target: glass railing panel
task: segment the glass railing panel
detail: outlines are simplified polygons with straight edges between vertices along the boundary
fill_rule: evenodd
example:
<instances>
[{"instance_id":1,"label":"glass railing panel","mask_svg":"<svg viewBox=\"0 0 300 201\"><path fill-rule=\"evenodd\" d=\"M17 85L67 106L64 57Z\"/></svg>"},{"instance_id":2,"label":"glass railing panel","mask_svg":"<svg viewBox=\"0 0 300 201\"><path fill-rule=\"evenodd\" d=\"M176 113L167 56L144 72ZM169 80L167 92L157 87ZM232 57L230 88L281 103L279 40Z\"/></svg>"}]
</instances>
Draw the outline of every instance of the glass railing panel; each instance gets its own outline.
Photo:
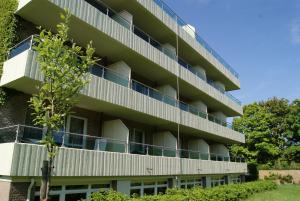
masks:
<instances>
[{"instance_id":1,"label":"glass railing panel","mask_svg":"<svg viewBox=\"0 0 300 201\"><path fill-rule=\"evenodd\" d=\"M16 133L17 135L18 126L10 126L12 127L0 128L0 143L6 143L15 142L16 140Z\"/></svg>"},{"instance_id":2,"label":"glass railing panel","mask_svg":"<svg viewBox=\"0 0 300 201\"><path fill-rule=\"evenodd\" d=\"M126 20L122 17L117 14L109 14L110 17L115 21L124 27L129 30L131 29L131 23ZM111 13L112 13L112 11L108 11Z\"/></svg>"},{"instance_id":3,"label":"glass railing panel","mask_svg":"<svg viewBox=\"0 0 300 201\"><path fill-rule=\"evenodd\" d=\"M132 81L132 89L147 96L149 95L149 88L133 80Z\"/></svg>"},{"instance_id":4,"label":"glass railing panel","mask_svg":"<svg viewBox=\"0 0 300 201\"><path fill-rule=\"evenodd\" d=\"M150 90L149 92L149 96L159 101L162 101L163 99L163 95L158 91L154 90Z\"/></svg>"},{"instance_id":5,"label":"glass railing panel","mask_svg":"<svg viewBox=\"0 0 300 201\"><path fill-rule=\"evenodd\" d=\"M104 75L104 68L97 65L95 65L90 68L90 73L94 75L99 77L103 77Z\"/></svg>"},{"instance_id":6,"label":"glass railing panel","mask_svg":"<svg viewBox=\"0 0 300 201\"><path fill-rule=\"evenodd\" d=\"M214 161L217 161L218 157L217 159L217 155L213 154L210 154L210 159Z\"/></svg>"},{"instance_id":7,"label":"glass railing panel","mask_svg":"<svg viewBox=\"0 0 300 201\"><path fill-rule=\"evenodd\" d=\"M185 110L183 111L189 112L189 105L183 102L179 102L179 107L181 110Z\"/></svg>"},{"instance_id":8,"label":"glass railing panel","mask_svg":"<svg viewBox=\"0 0 300 201\"><path fill-rule=\"evenodd\" d=\"M148 151L149 155L158 156L163 156L163 151L162 147L149 146L149 150Z\"/></svg>"},{"instance_id":9,"label":"glass railing panel","mask_svg":"<svg viewBox=\"0 0 300 201\"><path fill-rule=\"evenodd\" d=\"M114 141L108 139L102 138L97 138L95 144L95 149L101 151L115 152L124 153L126 152L126 143L122 142Z\"/></svg>"},{"instance_id":10,"label":"glass railing panel","mask_svg":"<svg viewBox=\"0 0 300 201\"><path fill-rule=\"evenodd\" d=\"M223 157L224 161L230 161L230 157L229 156L225 156Z\"/></svg>"},{"instance_id":11,"label":"glass railing panel","mask_svg":"<svg viewBox=\"0 0 300 201\"><path fill-rule=\"evenodd\" d=\"M170 157L176 157L176 150L166 149L164 149L163 152L163 156Z\"/></svg>"},{"instance_id":12,"label":"glass railing panel","mask_svg":"<svg viewBox=\"0 0 300 201\"><path fill-rule=\"evenodd\" d=\"M189 158L189 151L187 150L179 150L178 149L180 158Z\"/></svg>"},{"instance_id":13,"label":"glass railing panel","mask_svg":"<svg viewBox=\"0 0 300 201\"><path fill-rule=\"evenodd\" d=\"M134 26L133 31L135 35L136 35L147 42L150 42L150 40L149 36L139 29L138 28Z\"/></svg>"},{"instance_id":14,"label":"glass railing panel","mask_svg":"<svg viewBox=\"0 0 300 201\"><path fill-rule=\"evenodd\" d=\"M129 79L127 79L120 76L122 75L119 75L115 72L111 71L107 69L104 69L104 78L110 81L114 82L123 86L128 87L129 81Z\"/></svg>"},{"instance_id":15,"label":"glass railing panel","mask_svg":"<svg viewBox=\"0 0 300 201\"><path fill-rule=\"evenodd\" d=\"M199 152L191 151L189 153L189 158L192 159L200 159L200 153Z\"/></svg>"},{"instance_id":16,"label":"glass railing panel","mask_svg":"<svg viewBox=\"0 0 300 201\"><path fill-rule=\"evenodd\" d=\"M14 57L31 48L31 45L32 37L29 37L12 48L10 50L8 57L8 59L10 59Z\"/></svg>"},{"instance_id":17,"label":"glass railing panel","mask_svg":"<svg viewBox=\"0 0 300 201\"><path fill-rule=\"evenodd\" d=\"M201 153L200 155L200 159L203 160L209 160L209 153Z\"/></svg>"},{"instance_id":18,"label":"glass railing panel","mask_svg":"<svg viewBox=\"0 0 300 201\"><path fill-rule=\"evenodd\" d=\"M163 102L165 103L176 107L177 106L177 102L176 99L166 96L163 96Z\"/></svg>"},{"instance_id":19,"label":"glass railing panel","mask_svg":"<svg viewBox=\"0 0 300 201\"><path fill-rule=\"evenodd\" d=\"M32 127L26 126L27 127L20 126L19 131L19 135L21 138L21 142L28 143L39 143L43 138L43 129L41 128Z\"/></svg>"},{"instance_id":20,"label":"glass railing panel","mask_svg":"<svg viewBox=\"0 0 300 201\"><path fill-rule=\"evenodd\" d=\"M83 149L84 147L84 136L80 135L76 135L65 133L64 138L64 144L62 144L66 147L70 148L74 148Z\"/></svg>"},{"instance_id":21,"label":"glass railing panel","mask_svg":"<svg viewBox=\"0 0 300 201\"><path fill-rule=\"evenodd\" d=\"M136 154L143 155L147 154L147 146L144 144L134 143L130 143L129 150L131 154Z\"/></svg>"}]
</instances>

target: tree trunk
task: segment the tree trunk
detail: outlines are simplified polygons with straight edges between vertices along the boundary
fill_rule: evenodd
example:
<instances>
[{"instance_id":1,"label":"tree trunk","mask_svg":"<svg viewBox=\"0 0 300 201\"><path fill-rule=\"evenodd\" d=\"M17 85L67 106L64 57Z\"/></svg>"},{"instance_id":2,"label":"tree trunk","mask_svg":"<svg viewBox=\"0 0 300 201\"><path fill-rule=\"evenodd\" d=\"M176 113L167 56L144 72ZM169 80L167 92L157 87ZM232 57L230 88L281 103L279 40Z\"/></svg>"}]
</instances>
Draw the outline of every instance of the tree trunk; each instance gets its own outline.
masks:
<instances>
[{"instance_id":1,"label":"tree trunk","mask_svg":"<svg viewBox=\"0 0 300 201\"><path fill-rule=\"evenodd\" d=\"M49 183L50 174L51 170L51 165L50 167L49 161L45 160L43 162L43 167L41 168L42 172L41 186L40 189L40 201L47 201L48 199Z\"/></svg>"}]
</instances>

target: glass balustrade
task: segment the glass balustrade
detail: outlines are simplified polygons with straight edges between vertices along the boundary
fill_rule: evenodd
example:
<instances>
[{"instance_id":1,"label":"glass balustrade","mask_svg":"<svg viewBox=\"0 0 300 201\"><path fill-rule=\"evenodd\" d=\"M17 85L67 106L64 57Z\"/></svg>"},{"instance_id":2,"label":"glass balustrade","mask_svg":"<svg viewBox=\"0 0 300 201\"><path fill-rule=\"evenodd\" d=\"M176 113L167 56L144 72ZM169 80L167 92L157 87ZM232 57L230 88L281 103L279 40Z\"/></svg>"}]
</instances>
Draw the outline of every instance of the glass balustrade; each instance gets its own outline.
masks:
<instances>
[{"instance_id":1,"label":"glass balustrade","mask_svg":"<svg viewBox=\"0 0 300 201\"><path fill-rule=\"evenodd\" d=\"M199 160L229 161L242 163L245 162L245 159L240 157L230 157L226 155L204 153L193 150L182 150L184 149L177 150L173 148L133 142L129 142L125 141L107 138L66 132L61 130L59 131L52 132L53 139L58 147L62 147L80 149L111 152L126 153L141 155L163 156L166 157L176 157ZM22 143L37 144L41 144L41 141L46 134L46 129L31 126L19 125L1 128L0 129L0 143L9 143L13 142Z\"/></svg>"},{"instance_id":2,"label":"glass balustrade","mask_svg":"<svg viewBox=\"0 0 300 201\"><path fill-rule=\"evenodd\" d=\"M84 0L86 1L93 6L99 10L99 11L108 16L121 25L126 28L130 30L137 36L157 49L161 51L169 57L177 61L179 65L187 69L192 73L196 75L199 78L205 81L206 81L206 77L203 74L192 68L193 67L181 58L179 57L177 58L176 52L174 52L168 48L164 48L159 42L154 39L148 34L136 26L127 21L126 19L122 17L116 12L104 4L103 2L99 1L96 2L92 0ZM217 58L219 58L218 54L212 50L207 43L198 36L197 35L198 40L196 41L201 41L201 44L213 54ZM224 94L232 100L238 104L241 105L241 103L238 99L234 97L228 92L224 93L225 92L221 92ZM173 17L177 16L176 15L170 8L165 5L164 9L167 13ZM180 27L188 25L181 20L179 22ZM214 85L210 85L212 86L218 90Z\"/></svg>"},{"instance_id":3,"label":"glass balustrade","mask_svg":"<svg viewBox=\"0 0 300 201\"><path fill-rule=\"evenodd\" d=\"M185 103L174 98L166 95L157 90L150 87L139 82L135 80L129 80L129 78L111 69L109 69L98 64L94 64L90 69L90 73L98 77L100 77L125 87L129 87L135 91L136 91L157 100L165 103L172 106L180 108L182 110L198 116L228 128L233 129L232 125L212 115L208 115L208 114L196 108L195 106ZM31 49L34 41L34 36L32 36L15 46L9 51L13 52L8 55L12 56L15 55L15 56L19 54L27 49Z\"/></svg>"}]
</instances>

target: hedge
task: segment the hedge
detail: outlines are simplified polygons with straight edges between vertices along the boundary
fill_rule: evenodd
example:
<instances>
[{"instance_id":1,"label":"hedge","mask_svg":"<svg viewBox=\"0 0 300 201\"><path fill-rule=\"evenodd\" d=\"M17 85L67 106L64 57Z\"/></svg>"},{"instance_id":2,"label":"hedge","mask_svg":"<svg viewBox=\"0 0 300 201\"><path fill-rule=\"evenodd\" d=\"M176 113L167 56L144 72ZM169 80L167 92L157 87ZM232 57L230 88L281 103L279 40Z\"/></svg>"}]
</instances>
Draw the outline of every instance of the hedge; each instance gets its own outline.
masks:
<instances>
[{"instance_id":1,"label":"hedge","mask_svg":"<svg viewBox=\"0 0 300 201\"><path fill-rule=\"evenodd\" d=\"M162 195L152 196L145 196L141 198L131 198L120 193L111 190L109 191L102 191L91 194L91 201L171 201L169 200L176 201L236 201L243 200L247 198L256 193L277 189L277 185L273 182L269 181L255 181L257 182L252 182L240 184L233 184L204 189L203 188L183 189L168 189L166 194Z\"/></svg>"}]
</instances>

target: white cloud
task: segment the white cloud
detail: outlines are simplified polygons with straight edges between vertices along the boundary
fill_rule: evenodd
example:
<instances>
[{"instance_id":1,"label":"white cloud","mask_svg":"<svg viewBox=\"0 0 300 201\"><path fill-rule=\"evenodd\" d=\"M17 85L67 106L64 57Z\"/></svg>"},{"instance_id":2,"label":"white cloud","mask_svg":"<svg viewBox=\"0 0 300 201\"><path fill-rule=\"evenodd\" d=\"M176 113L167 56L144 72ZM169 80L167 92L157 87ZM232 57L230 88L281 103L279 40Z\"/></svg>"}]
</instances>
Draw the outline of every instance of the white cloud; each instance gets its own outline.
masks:
<instances>
[{"instance_id":1,"label":"white cloud","mask_svg":"<svg viewBox=\"0 0 300 201\"><path fill-rule=\"evenodd\" d=\"M292 43L296 44L300 44L300 19L296 20L295 20L291 23L290 27L290 31L291 39Z\"/></svg>"}]
</instances>

